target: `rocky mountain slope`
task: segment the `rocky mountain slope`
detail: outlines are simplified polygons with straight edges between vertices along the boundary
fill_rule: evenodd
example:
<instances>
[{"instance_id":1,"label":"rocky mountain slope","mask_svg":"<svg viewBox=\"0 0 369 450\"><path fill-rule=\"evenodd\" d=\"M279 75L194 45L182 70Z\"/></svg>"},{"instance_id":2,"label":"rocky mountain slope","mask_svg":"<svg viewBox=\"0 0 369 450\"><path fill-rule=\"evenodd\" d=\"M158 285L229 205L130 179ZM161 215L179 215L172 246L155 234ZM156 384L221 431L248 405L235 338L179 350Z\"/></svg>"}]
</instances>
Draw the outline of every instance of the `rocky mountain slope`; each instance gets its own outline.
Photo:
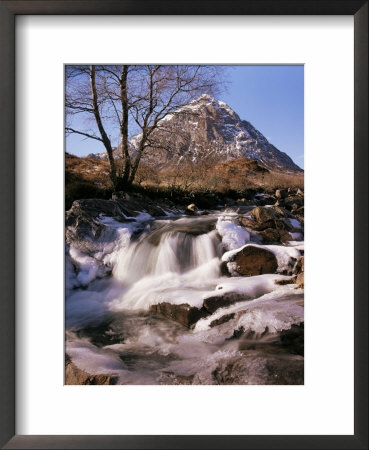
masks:
<instances>
[{"instance_id":1,"label":"rocky mountain slope","mask_svg":"<svg viewBox=\"0 0 369 450\"><path fill-rule=\"evenodd\" d=\"M161 169L180 164L189 165L204 163L213 163L232 160L238 158L248 158L258 161L260 165L270 170L287 172L292 173L303 172L286 153L280 151L275 147L256 129L248 121L242 120L227 104L205 94L161 120L160 128L155 131L152 137L153 145L146 150L143 162L157 169ZM131 151L134 152L141 136L137 135L130 140ZM116 157L120 156L119 146L116 150ZM105 158L105 153L98 156Z\"/></svg>"}]
</instances>

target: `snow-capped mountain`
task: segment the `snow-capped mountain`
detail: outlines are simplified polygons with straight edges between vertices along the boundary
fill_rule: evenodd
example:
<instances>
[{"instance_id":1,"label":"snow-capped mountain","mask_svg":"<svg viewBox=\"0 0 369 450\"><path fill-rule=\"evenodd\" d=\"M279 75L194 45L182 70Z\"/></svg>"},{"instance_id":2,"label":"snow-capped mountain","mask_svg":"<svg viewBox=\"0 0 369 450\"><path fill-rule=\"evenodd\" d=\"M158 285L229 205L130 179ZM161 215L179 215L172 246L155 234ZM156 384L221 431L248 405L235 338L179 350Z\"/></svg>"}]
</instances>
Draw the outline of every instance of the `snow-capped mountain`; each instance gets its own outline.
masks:
<instances>
[{"instance_id":1,"label":"snow-capped mountain","mask_svg":"<svg viewBox=\"0 0 369 450\"><path fill-rule=\"evenodd\" d=\"M169 166L188 163L193 164L204 162L215 163L240 158L249 158L257 161L262 166L270 170L297 172L302 172L302 169L298 167L286 153L280 151L275 147L256 129L247 121L242 119L226 104L205 93L197 99L164 118L160 123L160 127L152 133L153 146L146 149L142 162L150 165L159 169ZM130 143L133 153L142 135L137 135L131 139ZM117 158L120 152L117 148Z\"/></svg>"}]
</instances>

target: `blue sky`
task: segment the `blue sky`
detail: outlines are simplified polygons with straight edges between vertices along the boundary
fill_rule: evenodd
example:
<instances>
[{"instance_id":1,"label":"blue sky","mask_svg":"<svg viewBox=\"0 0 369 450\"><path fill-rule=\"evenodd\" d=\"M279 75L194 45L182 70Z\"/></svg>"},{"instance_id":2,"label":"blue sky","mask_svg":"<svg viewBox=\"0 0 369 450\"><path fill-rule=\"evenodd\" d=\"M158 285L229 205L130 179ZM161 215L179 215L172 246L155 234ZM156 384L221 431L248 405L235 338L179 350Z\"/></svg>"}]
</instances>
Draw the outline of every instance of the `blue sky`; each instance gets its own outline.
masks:
<instances>
[{"instance_id":1,"label":"blue sky","mask_svg":"<svg viewBox=\"0 0 369 450\"><path fill-rule=\"evenodd\" d=\"M220 100L226 102L241 118L250 122L257 129L276 147L290 156L298 166L304 168L304 69L302 65L288 66L254 65L256 66L228 66L226 70L226 77L227 83L226 90L218 96ZM84 156L90 153L103 152L105 147L99 142L76 135L66 137L66 151L79 156Z\"/></svg>"}]
</instances>

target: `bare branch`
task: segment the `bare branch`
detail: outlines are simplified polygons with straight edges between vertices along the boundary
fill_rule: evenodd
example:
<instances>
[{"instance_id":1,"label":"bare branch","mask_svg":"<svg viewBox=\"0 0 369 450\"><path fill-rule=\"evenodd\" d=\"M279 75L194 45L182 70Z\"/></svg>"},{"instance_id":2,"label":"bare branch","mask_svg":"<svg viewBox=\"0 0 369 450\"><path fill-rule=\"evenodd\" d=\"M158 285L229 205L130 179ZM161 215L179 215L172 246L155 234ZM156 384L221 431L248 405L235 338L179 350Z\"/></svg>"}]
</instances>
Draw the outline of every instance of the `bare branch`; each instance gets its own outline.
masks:
<instances>
[{"instance_id":1,"label":"bare branch","mask_svg":"<svg viewBox=\"0 0 369 450\"><path fill-rule=\"evenodd\" d=\"M96 136L83 132L67 127L65 130L69 133L72 133L82 135L88 138L89 138L103 142L103 141L100 137Z\"/></svg>"}]
</instances>

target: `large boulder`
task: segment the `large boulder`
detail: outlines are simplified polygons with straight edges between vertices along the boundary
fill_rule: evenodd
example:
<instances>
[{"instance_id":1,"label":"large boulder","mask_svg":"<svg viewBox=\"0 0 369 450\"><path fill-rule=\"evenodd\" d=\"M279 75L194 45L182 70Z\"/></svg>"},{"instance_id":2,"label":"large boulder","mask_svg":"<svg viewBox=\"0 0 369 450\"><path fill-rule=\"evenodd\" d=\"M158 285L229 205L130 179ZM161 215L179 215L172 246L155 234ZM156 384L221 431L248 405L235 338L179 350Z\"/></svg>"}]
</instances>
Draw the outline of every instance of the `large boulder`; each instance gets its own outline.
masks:
<instances>
[{"instance_id":1,"label":"large boulder","mask_svg":"<svg viewBox=\"0 0 369 450\"><path fill-rule=\"evenodd\" d=\"M232 263L232 270L238 274L244 276L249 276L265 274L272 274L277 272L278 264L276 257L271 251L263 248L251 245L247 245L238 252L235 252L228 261L228 263Z\"/></svg>"},{"instance_id":2,"label":"large boulder","mask_svg":"<svg viewBox=\"0 0 369 450\"><path fill-rule=\"evenodd\" d=\"M294 217L291 213L282 207L274 206L270 207L257 207L252 210L249 217L239 217L238 220L240 224L246 228L261 232L262 231L269 230L264 236L266 242L285 242L292 239L285 233L275 233L270 230L283 230L287 232L296 231L296 226L298 223L295 218L295 226L293 221Z\"/></svg>"},{"instance_id":3,"label":"large boulder","mask_svg":"<svg viewBox=\"0 0 369 450\"><path fill-rule=\"evenodd\" d=\"M175 321L189 328L193 325L200 319L210 314L206 309L202 308L201 309L191 306L188 304L182 304L178 305L167 302L164 302L159 304L153 305L150 307L150 311L155 314L159 314L165 317Z\"/></svg>"},{"instance_id":4,"label":"large boulder","mask_svg":"<svg viewBox=\"0 0 369 450\"><path fill-rule=\"evenodd\" d=\"M279 219L279 215L272 208L262 207L256 207L251 211L251 215L252 219L265 229L266 228L274 227L275 221Z\"/></svg>"}]
</instances>

